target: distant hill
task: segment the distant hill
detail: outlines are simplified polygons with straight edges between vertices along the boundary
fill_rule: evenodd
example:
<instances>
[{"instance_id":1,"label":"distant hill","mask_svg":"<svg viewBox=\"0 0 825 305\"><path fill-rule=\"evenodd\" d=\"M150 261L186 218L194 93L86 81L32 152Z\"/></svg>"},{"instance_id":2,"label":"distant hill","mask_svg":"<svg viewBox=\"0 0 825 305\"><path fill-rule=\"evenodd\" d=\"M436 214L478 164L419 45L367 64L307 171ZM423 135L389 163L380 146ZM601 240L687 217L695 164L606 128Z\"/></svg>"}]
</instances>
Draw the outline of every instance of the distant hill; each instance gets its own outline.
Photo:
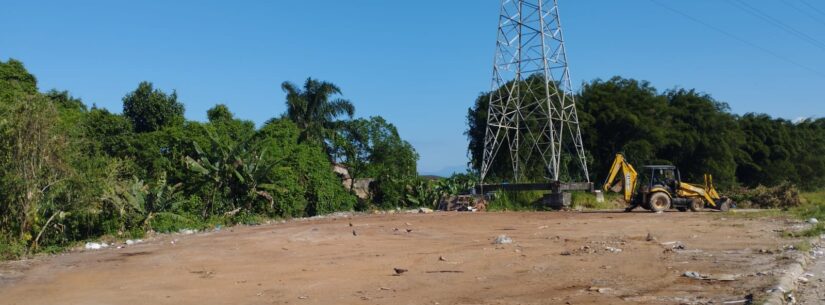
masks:
<instances>
[{"instance_id":1,"label":"distant hill","mask_svg":"<svg viewBox=\"0 0 825 305\"><path fill-rule=\"evenodd\" d=\"M430 176L437 177L449 177L456 173L464 173L467 171L467 167L464 164L459 166L448 166L436 171L423 171L419 174L424 177Z\"/></svg>"}]
</instances>

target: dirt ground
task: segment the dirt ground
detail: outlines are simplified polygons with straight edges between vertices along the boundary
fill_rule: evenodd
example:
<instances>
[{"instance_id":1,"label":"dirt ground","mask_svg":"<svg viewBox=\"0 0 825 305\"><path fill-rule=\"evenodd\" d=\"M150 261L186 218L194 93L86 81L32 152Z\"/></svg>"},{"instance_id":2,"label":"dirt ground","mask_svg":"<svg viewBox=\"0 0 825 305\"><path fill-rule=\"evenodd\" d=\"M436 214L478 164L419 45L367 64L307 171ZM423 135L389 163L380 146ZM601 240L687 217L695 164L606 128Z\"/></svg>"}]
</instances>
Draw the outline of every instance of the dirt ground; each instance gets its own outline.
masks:
<instances>
[{"instance_id":1,"label":"dirt ground","mask_svg":"<svg viewBox=\"0 0 825 305\"><path fill-rule=\"evenodd\" d=\"M543 213L450 213L341 216L249 227L225 228L221 231L189 235L167 235L123 248L85 251L4 264L0 268L0 304L429 304L713 304L759 297L774 283L789 250L782 250L794 242L776 233L790 225L782 220L756 220L725 216L719 213L593 213L547 212ZM500 234L513 239L512 244L494 244ZM707 279L694 279L683 275L690 270ZM394 267L409 270L397 276Z\"/></svg>"}]
</instances>

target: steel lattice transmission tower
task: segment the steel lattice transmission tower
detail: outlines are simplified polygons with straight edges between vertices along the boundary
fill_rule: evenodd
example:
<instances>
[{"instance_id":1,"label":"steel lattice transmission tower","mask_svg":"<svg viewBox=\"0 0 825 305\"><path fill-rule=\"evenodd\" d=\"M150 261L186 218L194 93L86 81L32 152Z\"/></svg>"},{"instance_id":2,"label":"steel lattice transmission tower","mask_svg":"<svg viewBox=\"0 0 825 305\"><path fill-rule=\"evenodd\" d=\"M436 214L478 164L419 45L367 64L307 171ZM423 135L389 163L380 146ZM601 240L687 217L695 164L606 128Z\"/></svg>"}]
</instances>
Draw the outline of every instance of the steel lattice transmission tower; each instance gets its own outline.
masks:
<instances>
[{"instance_id":1,"label":"steel lattice transmission tower","mask_svg":"<svg viewBox=\"0 0 825 305\"><path fill-rule=\"evenodd\" d=\"M527 164L533 158L541 158L552 180L559 181L561 156L565 139L571 140L585 177L589 181L589 177L572 87L562 32L557 0L502 0L495 59L493 73L492 92L490 96L483 160L480 174L482 183L489 172L499 150L504 146L509 150L515 179L519 180L520 164Z\"/></svg>"}]
</instances>

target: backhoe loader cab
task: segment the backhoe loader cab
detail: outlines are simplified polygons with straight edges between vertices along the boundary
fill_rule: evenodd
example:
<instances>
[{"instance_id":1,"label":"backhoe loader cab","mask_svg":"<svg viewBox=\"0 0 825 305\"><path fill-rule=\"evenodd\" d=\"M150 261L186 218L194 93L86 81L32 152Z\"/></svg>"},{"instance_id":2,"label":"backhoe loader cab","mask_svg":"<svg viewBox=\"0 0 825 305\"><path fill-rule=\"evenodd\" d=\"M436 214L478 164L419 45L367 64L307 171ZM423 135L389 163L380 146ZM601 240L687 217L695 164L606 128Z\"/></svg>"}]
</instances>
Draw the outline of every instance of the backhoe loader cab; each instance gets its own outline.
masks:
<instances>
[{"instance_id":1,"label":"backhoe loader cab","mask_svg":"<svg viewBox=\"0 0 825 305\"><path fill-rule=\"evenodd\" d=\"M641 188L649 190L658 187L666 188L673 193L678 187L678 183L681 182L680 174L678 170L675 166L667 165L655 165L651 166L644 166L644 171L641 176L642 180Z\"/></svg>"}]
</instances>

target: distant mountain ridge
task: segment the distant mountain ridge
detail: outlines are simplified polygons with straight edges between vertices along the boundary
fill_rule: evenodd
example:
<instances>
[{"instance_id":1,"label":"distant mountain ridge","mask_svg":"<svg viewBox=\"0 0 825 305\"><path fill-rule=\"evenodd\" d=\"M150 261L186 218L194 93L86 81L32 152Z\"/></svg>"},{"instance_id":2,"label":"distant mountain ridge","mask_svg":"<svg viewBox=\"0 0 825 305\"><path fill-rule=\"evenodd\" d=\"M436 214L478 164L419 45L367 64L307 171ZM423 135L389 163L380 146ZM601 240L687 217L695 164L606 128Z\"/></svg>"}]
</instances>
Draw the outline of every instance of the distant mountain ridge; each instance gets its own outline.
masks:
<instances>
[{"instance_id":1,"label":"distant mountain ridge","mask_svg":"<svg viewBox=\"0 0 825 305\"><path fill-rule=\"evenodd\" d=\"M467 166L463 165L458 166L448 166L443 168L436 171L420 171L418 175L425 176L432 176L445 177L449 177L456 173L463 173L467 172Z\"/></svg>"}]
</instances>

